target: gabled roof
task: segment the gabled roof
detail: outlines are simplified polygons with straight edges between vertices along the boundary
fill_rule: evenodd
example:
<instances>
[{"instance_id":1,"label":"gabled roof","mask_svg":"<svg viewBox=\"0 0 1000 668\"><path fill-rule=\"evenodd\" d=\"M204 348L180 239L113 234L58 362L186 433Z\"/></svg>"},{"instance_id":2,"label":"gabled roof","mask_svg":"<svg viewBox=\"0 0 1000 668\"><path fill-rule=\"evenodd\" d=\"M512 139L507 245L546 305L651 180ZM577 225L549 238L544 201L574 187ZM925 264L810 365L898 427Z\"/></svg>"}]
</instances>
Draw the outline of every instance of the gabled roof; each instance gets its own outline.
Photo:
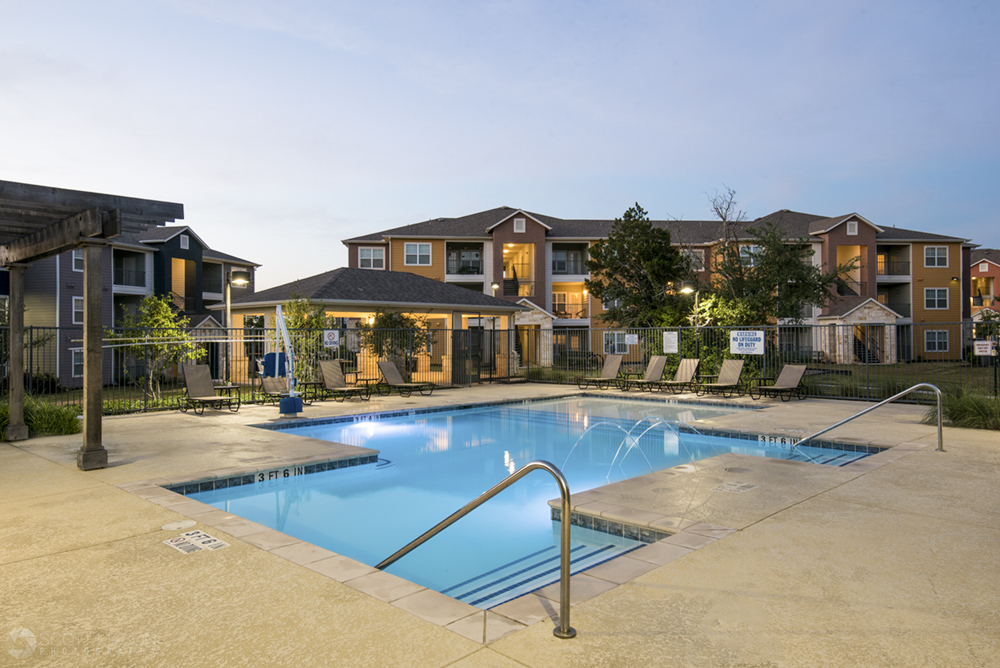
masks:
<instances>
[{"instance_id":1,"label":"gabled roof","mask_svg":"<svg viewBox=\"0 0 1000 668\"><path fill-rule=\"evenodd\" d=\"M258 263L253 262L211 249L187 226L173 226L169 227L158 227L140 231L124 233L111 240L113 246L158 251L157 246L185 231L196 238L203 247L203 258L252 267L260 267Z\"/></svg>"},{"instance_id":2,"label":"gabled roof","mask_svg":"<svg viewBox=\"0 0 1000 668\"><path fill-rule=\"evenodd\" d=\"M472 309L506 310L512 312L520 311L523 307L485 294L410 273L352 268L341 268L257 292L234 301L234 305L278 304L297 297L320 303L357 303L367 305L383 305L404 308L439 306Z\"/></svg>"},{"instance_id":3,"label":"gabled roof","mask_svg":"<svg viewBox=\"0 0 1000 668\"><path fill-rule=\"evenodd\" d=\"M520 214L525 215L544 227L548 230L552 230L552 227L543 222L538 217L519 209L487 228L487 231L489 231L506 221Z\"/></svg>"},{"instance_id":4,"label":"gabled roof","mask_svg":"<svg viewBox=\"0 0 1000 668\"><path fill-rule=\"evenodd\" d=\"M208 246L204 241L187 226L174 226L154 227L148 228L145 232L138 234L138 240L143 243L163 243L183 233L188 234L196 239L203 247L207 248Z\"/></svg>"},{"instance_id":5,"label":"gabled roof","mask_svg":"<svg viewBox=\"0 0 1000 668\"><path fill-rule=\"evenodd\" d=\"M203 249L203 259L218 260L226 263L243 265L255 267L261 266L257 263L252 262L224 253L207 248Z\"/></svg>"},{"instance_id":6,"label":"gabled roof","mask_svg":"<svg viewBox=\"0 0 1000 668\"><path fill-rule=\"evenodd\" d=\"M1000 250L996 249L982 248L971 250L971 264L974 265L983 262L990 262L996 265L1000 266Z\"/></svg>"},{"instance_id":7,"label":"gabled roof","mask_svg":"<svg viewBox=\"0 0 1000 668\"><path fill-rule=\"evenodd\" d=\"M527 308L532 310L536 310L544 314L552 319L556 319L556 316L545 309L526 298L521 298L517 303Z\"/></svg>"},{"instance_id":8,"label":"gabled roof","mask_svg":"<svg viewBox=\"0 0 1000 668\"><path fill-rule=\"evenodd\" d=\"M968 239L961 238L893 227L884 227L882 231L876 235L876 239L880 241L896 241L915 242L934 241L960 243L968 242Z\"/></svg>"},{"instance_id":9,"label":"gabled roof","mask_svg":"<svg viewBox=\"0 0 1000 668\"><path fill-rule=\"evenodd\" d=\"M818 319L838 317L836 318L842 318L857 310L868 303L871 302L897 318L903 317L885 305L870 297L860 296L845 296L839 298L836 304L832 306L828 314L822 316Z\"/></svg>"}]
</instances>

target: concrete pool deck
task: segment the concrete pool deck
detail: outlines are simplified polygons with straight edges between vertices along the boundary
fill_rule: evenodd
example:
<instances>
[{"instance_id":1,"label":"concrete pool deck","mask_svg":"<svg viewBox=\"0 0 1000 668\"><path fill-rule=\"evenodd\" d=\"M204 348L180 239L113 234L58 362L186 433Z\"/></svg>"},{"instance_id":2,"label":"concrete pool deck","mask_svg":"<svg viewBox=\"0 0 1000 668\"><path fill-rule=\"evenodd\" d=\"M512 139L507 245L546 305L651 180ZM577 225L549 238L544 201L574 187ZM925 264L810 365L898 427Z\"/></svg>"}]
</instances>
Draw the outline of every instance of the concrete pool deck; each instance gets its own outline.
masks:
<instances>
[{"instance_id":1,"label":"concrete pool deck","mask_svg":"<svg viewBox=\"0 0 1000 668\"><path fill-rule=\"evenodd\" d=\"M203 416L171 412L105 419L104 431L111 467L83 473L74 466L80 436L43 438L0 446L0 631L6 636L0 666L66 665L477 666L1000 666L1000 565L1000 435L945 427L945 453L936 452L936 427L920 424L923 407L891 404L824 437L896 446L873 463L838 468L749 457L722 457L576 496L577 509L599 517L624 513L639 523L679 517L678 534L648 547L645 558L626 557L574 577L572 619L578 638L562 641L551 635L557 604L545 590L487 613L455 610L438 594L361 572L337 580L315 565L338 558L303 543L253 543L254 529L232 520L230 532L200 521L195 527L224 540L230 548L184 555L161 542L181 532L160 529L165 524L199 516L182 502L158 503L134 494L141 480L200 477L207 471L265 469L291 461L345 457L344 446L248 427L278 419L274 406L245 406L237 414L209 411ZM713 427L803 437L865 408L860 402L763 400L766 410L742 411L706 421ZM304 418L424 406L569 394L575 387L528 384L437 391L432 397L381 397L370 402L318 403L305 409ZM26 628L34 637L34 650L22 659L13 656L31 647L25 632L14 642L9 633Z\"/></svg>"}]
</instances>

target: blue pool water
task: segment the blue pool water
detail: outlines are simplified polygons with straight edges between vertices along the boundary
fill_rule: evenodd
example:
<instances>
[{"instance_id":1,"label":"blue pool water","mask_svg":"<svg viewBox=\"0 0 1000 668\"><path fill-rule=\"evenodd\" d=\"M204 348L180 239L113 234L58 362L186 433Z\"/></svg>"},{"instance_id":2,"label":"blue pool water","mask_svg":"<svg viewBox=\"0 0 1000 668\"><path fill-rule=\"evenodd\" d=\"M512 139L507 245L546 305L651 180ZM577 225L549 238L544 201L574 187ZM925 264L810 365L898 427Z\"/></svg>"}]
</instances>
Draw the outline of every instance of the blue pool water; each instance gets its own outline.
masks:
<instances>
[{"instance_id":1,"label":"blue pool water","mask_svg":"<svg viewBox=\"0 0 1000 668\"><path fill-rule=\"evenodd\" d=\"M728 452L790 459L790 447L684 433L662 420L693 421L734 411L716 409L587 397L449 411L367 421L300 426L288 432L380 450L379 463L193 494L193 498L368 564L376 564L530 460L545 459L563 470L572 493ZM547 501L560 495L552 477L541 471L531 474L389 568L389 572L481 607L489 607L558 580L558 522L552 522ZM642 545L620 536L573 527L574 573ZM817 448L800 448L794 457L854 458L864 455Z\"/></svg>"}]
</instances>

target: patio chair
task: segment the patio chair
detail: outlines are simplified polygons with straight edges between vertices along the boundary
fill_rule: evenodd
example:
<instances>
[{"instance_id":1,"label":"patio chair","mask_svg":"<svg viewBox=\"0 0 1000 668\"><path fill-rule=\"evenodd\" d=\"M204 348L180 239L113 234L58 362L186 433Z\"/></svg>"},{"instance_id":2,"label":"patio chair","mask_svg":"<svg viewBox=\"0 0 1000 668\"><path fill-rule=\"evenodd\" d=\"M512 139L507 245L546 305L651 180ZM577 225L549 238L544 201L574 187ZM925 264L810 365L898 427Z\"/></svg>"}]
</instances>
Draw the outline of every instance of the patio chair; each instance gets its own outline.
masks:
<instances>
[{"instance_id":1,"label":"patio chair","mask_svg":"<svg viewBox=\"0 0 1000 668\"><path fill-rule=\"evenodd\" d=\"M217 394L208 365L198 364L183 366L186 391L186 396L179 398L179 409L184 412L191 407L197 415L203 414L206 406L221 410L224 406L233 412L238 412L241 402L238 388L235 396ZM225 391L230 392L233 386L229 386Z\"/></svg>"},{"instance_id":2,"label":"patio chair","mask_svg":"<svg viewBox=\"0 0 1000 668\"><path fill-rule=\"evenodd\" d=\"M323 386L319 388L322 398L332 397L336 402L341 402L350 397L355 396L366 401L370 399L371 390L369 385L352 387L347 384L340 360L320 361L320 371L323 382Z\"/></svg>"},{"instance_id":3,"label":"patio chair","mask_svg":"<svg viewBox=\"0 0 1000 668\"><path fill-rule=\"evenodd\" d=\"M627 380L623 381L622 385L622 389L626 391L630 390L634 387L638 387L642 391L651 391L661 382L667 359L667 356L652 356L648 364L643 379Z\"/></svg>"},{"instance_id":4,"label":"patio chair","mask_svg":"<svg viewBox=\"0 0 1000 668\"><path fill-rule=\"evenodd\" d=\"M737 393L742 396L744 392L741 379L744 360L734 359L724 359L718 376L704 376L704 378L716 378L716 382L706 383L698 383L696 392L699 396L712 392L717 392L727 399Z\"/></svg>"},{"instance_id":5,"label":"patio chair","mask_svg":"<svg viewBox=\"0 0 1000 668\"><path fill-rule=\"evenodd\" d=\"M674 393L679 393L686 388L692 389L696 381L694 379L700 360L697 358L686 358L681 360L674 377L672 380L661 381L655 388L661 391L669 390Z\"/></svg>"},{"instance_id":6,"label":"patio chair","mask_svg":"<svg viewBox=\"0 0 1000 668\"><path fill-rule=\"evenodd\" d=\"M616 381L618 377L622 361L624 356L620 354L609 354L605 358L602 370L600 376L594 377L583 377L578 379L577 383L580 389L585 389L591 385L593 385L599 389L608 389L612 383Z\"/></svg>"},{"instance_id":7,"label":"patio chair","mask_svg":"<svg viewBox=\"0 0 1000 668\"><path fill-rule=\"evenodd\" d=\"M757 379L758 383L757 387L751 386L749 394L755 400L763 396L771 398L780 398L784 401L790 401L793 396L801 400L805 400L805 389L802 383L807 365L786 364L771 385L760 385L759 383L768 379Z\"/></svg>"},{"instance_id":8,"label":"patio chair","mask_svg":"<svg viewBox=\"0 0 1000 668\"><path fill-rule=\"evenodd\" d=\"M429 382L417 383L404 381L395 364L391 361L378 361L378 367L384 379L384 385L380 384L379 389L380 395L382 392L382 388L385 387L385 394L389 394L392 390L396 390L403 397L409 397L415 389L423 395L430 396L436 384Z\"/></svg>"}]
</instances>

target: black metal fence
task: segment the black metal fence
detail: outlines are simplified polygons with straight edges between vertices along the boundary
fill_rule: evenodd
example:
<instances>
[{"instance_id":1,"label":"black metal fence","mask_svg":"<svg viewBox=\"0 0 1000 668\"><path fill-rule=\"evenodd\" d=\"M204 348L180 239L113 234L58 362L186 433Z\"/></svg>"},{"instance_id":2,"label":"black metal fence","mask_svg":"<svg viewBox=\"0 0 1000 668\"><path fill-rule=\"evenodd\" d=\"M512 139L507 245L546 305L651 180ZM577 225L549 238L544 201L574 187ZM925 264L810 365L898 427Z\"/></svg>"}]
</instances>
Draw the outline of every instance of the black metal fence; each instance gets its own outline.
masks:
<instances>
[{"instance_id":1,"label":"black metal fence","mask_svg":"<svg viewBox=\"0 0 1000 668\"><path fill-rule=\"evenodd\" d=\"M784 363L806 363L805 385L808 396L877 401L923 381L947 391L959 388L997 397L997 357L976 355L975 341L997 340L997 324L970 322L894 325L767 326L740 330L718 327L653 329L542 328L431 330L291 330L296 378L300 384L319 383L319 361L340 358L350 384L375 383L381 378L376 362L389 358L409 380L453 386L522 381L574 383L581 377L599 374L606 354L622 354L626 371L640 375L653 355L668 355L665 377L672 377L681 358L698 358L700 375L717 374L724 358L744 358L744 379L777 375ZM183 370L184 364L207 364L218 383L237 385L246 401L260 401L260 361L277 349L274 330L209 328L186 331L145 329L109 330L104 341L104 413L110 414L175 408L184 391ZM83 360L81 327L25 328L25 392L38 399L68 405L82 405ZM4 394L8 383L8 330L0 329Z\"/></svg>"}]
</instances>

